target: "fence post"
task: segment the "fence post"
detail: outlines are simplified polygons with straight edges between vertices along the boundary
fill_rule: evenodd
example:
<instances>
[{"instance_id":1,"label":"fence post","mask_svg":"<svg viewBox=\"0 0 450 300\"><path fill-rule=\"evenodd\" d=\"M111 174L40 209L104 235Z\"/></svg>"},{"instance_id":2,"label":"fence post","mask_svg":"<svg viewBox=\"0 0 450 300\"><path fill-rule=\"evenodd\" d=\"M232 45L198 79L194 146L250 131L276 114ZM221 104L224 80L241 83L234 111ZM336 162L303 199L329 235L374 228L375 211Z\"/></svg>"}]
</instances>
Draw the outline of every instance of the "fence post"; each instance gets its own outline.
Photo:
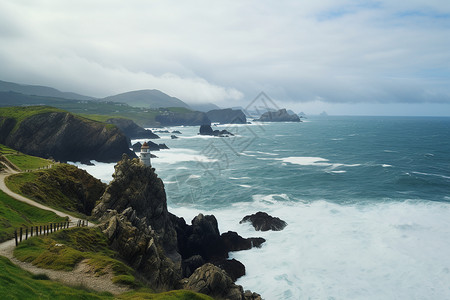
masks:
<instances>
[{"instance_id":1,"label":"fence post","mask_svg":"<svg viewBox=\"0 0 450 300\"><path fill-rule=\"evenodd\" d=\"M50 223L50 233L53 233L53 225L54 224Z\"/></svg>"},{"instance_id":2,"label":"fence post","mask_svg":"<svg viewBox=\"0 0 450 300\"><path fill-rule=\"evenodd\" d=\"M40 230L40 235L42 235L42 225L39 226ZM44 228L44 232L45 234L45 230Z\"/></svg>"},{"instance_id":3,"label":"fence post","mask_svg":"<svg viewBox=\"0 0 450 300\"><path fill-rule=\"evenodd\" d=\"M28 227L26 227L26 230L25 233L26 231L25 236L25 240L27 240L28 236Z\"/></svg>"},{"instance_id":4,"label":"fence post","mask_svg":"<svg viewBox=\"0 0 450 300\"><path fill-rule=\"evenodd\" d=\"M17 234L17 230L14 231L15 243L17 247L18 244L18 239Z\"/></svg>"},{"instance_id":5,"label":"fence post","mask_svg":"<svg viewBox=\"0 0 450 300\"><path fill-rule=\"evenodd\" d=\"M30 234L32 238L33 235L33 227L32 225L30 230L31 230Z\"/></svg>"},{"instance_id":6,"label":"fence post","mask_svg":"<svg viewBox=\"0 0 450 300\"><path fill-rule=\"evenodd\" d=\"M49 225L46 225L46 227L47 237L49 234Z\"/></svg>"},{"instance_id":7,"label":"fence post","mask_svg":"<svg viewBox=\"0 0 450 300\"><path fill-rule=\"evenodd\" d=\"M38 234L38 227L37 225L35 229L36 233L36 237Z\"/></svg>"},{"instance_id":8,"label":"fence post","mask_svg":"<svg viewBox=\"0 0 450 300\"><path fill-rule=\"evenodd\" d=\"M22 227L20 227L20 242L22 242L22 236L23 232Z\"/></svg>"}]
</instances>

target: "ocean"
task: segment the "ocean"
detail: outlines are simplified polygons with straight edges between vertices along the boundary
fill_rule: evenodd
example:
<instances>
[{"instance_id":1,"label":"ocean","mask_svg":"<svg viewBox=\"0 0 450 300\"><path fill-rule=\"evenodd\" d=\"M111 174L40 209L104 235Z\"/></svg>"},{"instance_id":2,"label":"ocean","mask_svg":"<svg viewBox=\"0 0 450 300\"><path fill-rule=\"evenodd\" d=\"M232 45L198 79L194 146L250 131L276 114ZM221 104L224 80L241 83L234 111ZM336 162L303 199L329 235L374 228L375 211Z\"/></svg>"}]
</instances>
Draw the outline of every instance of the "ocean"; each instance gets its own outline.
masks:
<instances>
[{"instance_id":1,"label":"ocean","mask_svg":"<svg viewBox=\"0 0 450 300\"><path fill-rule=\"evenodd\" d=\"M221 232L232 230L245 237L264 237L267 241L261 248L231 253L231 257L240 260L246 267L247 274L236 282L245 288L258 292L266 299L450 299L450 191L450 118L426 117L331 117L311 117L300 123L257 123L241 125L219 125L216 129L226 129L236 135L224 138L199 136L197 127L171 127L170 131L179 130L178 139L171 139L169 134L159 134L162 138L156 143L166 143L170 149L157 152L151 163L164 182L168 198L169 211L189 221L198 213L213 214L217 217ZM242 217L262 210L285 221L289 224L282 232L257 232L248 224L238 224ZM94 162L95 166L78 165L105 182L110 181L114 165Z\"/></svg>"}]
</instances>

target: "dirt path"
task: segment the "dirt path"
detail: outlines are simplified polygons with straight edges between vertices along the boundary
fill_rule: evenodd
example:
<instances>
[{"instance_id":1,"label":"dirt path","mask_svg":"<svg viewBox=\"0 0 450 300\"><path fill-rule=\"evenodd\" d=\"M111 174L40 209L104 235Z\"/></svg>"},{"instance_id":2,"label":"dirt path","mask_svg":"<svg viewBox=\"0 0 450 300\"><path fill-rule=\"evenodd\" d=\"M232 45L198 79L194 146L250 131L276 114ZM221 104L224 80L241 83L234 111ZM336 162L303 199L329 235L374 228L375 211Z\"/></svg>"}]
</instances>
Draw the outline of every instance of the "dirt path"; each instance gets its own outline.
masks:
<instances>
[{"instance_id":1,"label":"dirt path","mask_svg":"<svg viewBox=\"0 0 450 300\"><path fill-rule=\"evenodd\" d=\"M39 268L34 266L30 263L21 262L14 257L13 253L15 246L15 240L13 239L0 243L0 255L4 256L23 269L35 274L45 274L52 280L58 281L64 284L75 287L80 286L86 287L93 290L100 291L106 291L116 295L128 291L129 288L116 285L111 282L112 274L106 274L102 276L95 276L84 261L80 262L73 271L61 271ZM17 200L45 210L49 210L62 217L68 217L72 226L77 223L80 219L55 209L51 208L15 193L8 188L5 183L5 179L10 175L20 173L6 166L7 170L0 173L0 190ZM88 226L94 226L90 222Z\"/></svg>"}]
</instances>

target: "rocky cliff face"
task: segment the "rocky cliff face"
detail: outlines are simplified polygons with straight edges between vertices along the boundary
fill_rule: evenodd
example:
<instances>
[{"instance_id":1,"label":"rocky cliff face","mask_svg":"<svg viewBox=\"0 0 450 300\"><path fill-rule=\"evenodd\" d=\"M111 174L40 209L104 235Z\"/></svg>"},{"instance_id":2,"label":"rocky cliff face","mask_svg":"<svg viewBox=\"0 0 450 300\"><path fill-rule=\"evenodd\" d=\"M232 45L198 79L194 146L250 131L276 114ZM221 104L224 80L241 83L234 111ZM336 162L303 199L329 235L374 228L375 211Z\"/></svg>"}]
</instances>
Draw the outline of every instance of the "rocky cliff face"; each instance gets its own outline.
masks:
<instances>
[{"instance_id":1,"label":"rocky cliff face","mask_svg":"<svg viewBox=\"0 0 450 300\"><path fill-rule=\"evenodd\" d=\"M155 289L165 289L181 288L184 283L180 279L188 276L190 282L197 282L192 276L195 270L210 261L223 270L220 275L226 284L220 288L220 292L214 291L214 285L203 290L213 295L227 295L233 288L233 293L238 292L244 300L242 288L233 284L233 280L245 274L245 267L235 260L227 260L229 251L235 251L249 249L253 246L259 246L265 241L259 238L245 239L231 232L220 235L215 217L199 215L193 219L191 225L187 225L183 218L178 217L168 212L165 192L163 182L156 174L153 168L145 166L137 159L129 159L125 154L122 160L116 165L113 179L106 189L99 203L93 210L93 215L100 219L103 232L108 236L111 246L118 251L127 262L137 270L142 273ZM207 272L206 277L215 276L216 272Z\"/></svg>"},{"instance_id":2,"label":"rocky cliff face","mask_svg":"<svg viewBox=\"0 0 450 300\"><path fill-rule=\"evenodd\" d=\"M262 114L260 118L254 121L271 122L301 122L301 121L298 115L294 114L294 115L289 114L286 109L281 109L277 111L270 111L263 114Z\"/></svg>"},{"instance_id":3,"label":"rocky cliff face","mask_svg":"<svg viewBox=\"0 0 450 300\"><path fill-rule=\"evenodd\" d=\"M82 161L95 160L103 162L114 162L120 160L123 152L135 158L135 154L129 150L127 137L117 128L112 126L108 127L103 123L93 121L75 116L67 112L45 112L47 113L36 114L26 118L20 122L16 119L7 117L0 117L0 143L1 143L27 154L47 158L52 157L57 160L62 161Z\"/></svg>"},{"instance_id":4,"label":"rocky cliff face","mask_svg":"<svg viewBox=\"0 0 450 300\"><path fill-rule=\"evenodd\" d=\"M128 138L133 139L157 139L160 137L159 136L155 134L150 130L145 129L139 126L134 122L132 120L120 118L111 118L106 121L106 123L108 123L116 125Z\"/></svg>"},{"instance_id":5,"label":"rocky cliff face","mask_svg":"<svg viewBox=\"0 0 450 300\"><path fill-rule=\"evenodd\" d=\"M234 110L230 108L226 109L221 109L208 111L207 114L208 118L213 122L218 122L224 124L246 124L246 117L244 113L240 110Z\"/></svg>"},{"instance_id":6,"label":"rocky cliff face","mask_svg":"<svg viewBox=\"0 0 450 300\"><path fill-rule=\"evenodd\" d=\"M207 113L195 111L189 112L184 112L180 113L167 111L163 114L155 116L155 120L161 124L161 126L179 126L184 125L189 126L208 125L212 124L206 114Z\"/></svg>"},{"instance_id":7,"label":"rocky cliff face","mask_svg":"<svg viewBox=\"0 0 450 300\"><path fill-rule=\"evenodd\" d=\"M166 196L163 183L151 167L146 167L137 159L129 159L125 154L122 160L116 165L113 180L108 186L99 203L93 210L93 215L104 223L100 226L108 236L113 247L137 270L143 273L153 286L160 288L175 288L181 276L181 257L177 250L177 237L175 229L172 223L172 218L167 209Z\"/></svg>"}]
</instances>

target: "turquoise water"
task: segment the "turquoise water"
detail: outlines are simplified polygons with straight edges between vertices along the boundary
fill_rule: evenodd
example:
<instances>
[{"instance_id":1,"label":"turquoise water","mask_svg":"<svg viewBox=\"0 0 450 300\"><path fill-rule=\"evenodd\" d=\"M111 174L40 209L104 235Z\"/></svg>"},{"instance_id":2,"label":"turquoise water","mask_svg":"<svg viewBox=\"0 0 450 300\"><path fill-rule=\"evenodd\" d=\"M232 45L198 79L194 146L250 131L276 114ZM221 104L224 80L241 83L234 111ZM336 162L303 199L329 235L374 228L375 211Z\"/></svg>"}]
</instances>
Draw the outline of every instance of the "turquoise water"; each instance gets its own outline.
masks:
<instances>
[{"instance_id":1,"label":"turquoise water","mask_svg":"<svg viewBox=\"0 0 450 300\"><path fill-rule=\"evenodd\" d=\"M235 133L236 137L220 138L198 136L196 127L176 127L169 129L182 131L179 139L170 140L170 134L162 134L162 140L172 149L155 153L158 157L151 162L165 184L171 211L190 220L199 212L216 214L221 231L234 230L246 237L261 236L268 240L262 249L237 252L231 255L246 264L247 274L237 282L246 288L262 293L264 299L450 299L450 214L450 118L392 117L318 117L308 119L302 123L283 123L219 126ZM281 232L255 232L251 226L238 224L244 215L260 210L266 211L287 221L289 225ZM112 172L112 165L98 163L96 167L87 168L91 173L108 181Z\"/></svg>"}]
</instances>

